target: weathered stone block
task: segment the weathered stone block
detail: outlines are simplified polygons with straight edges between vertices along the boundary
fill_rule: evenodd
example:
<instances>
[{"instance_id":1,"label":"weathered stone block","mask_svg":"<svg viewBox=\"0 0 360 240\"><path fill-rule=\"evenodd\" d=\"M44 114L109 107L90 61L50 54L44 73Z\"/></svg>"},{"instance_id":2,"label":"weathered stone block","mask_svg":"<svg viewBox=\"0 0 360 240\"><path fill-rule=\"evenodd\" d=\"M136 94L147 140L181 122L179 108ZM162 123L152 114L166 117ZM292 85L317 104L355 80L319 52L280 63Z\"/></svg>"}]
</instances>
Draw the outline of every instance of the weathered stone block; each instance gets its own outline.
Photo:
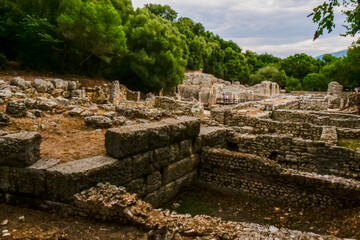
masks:
<instances>
[{"instance_id":1,"label":"weathered stone block","mask_svg":"<svg viewBox=\"0 0 360 240\"><path fill-rule=\"evenodd\" d=\"M195 138L199 134L200 128L200 121L194 118L188 117L180 117L176 119L168 119L155 123L133 125L115 129L109 129L106 134L105 144L108 154L119 159L163 147L182 141L182 140Z\"/></svg>"},{"instance_id":2,"label":"weathered stone block","mask_svg":"<svg viewBox=\"0 0 360 240\"><path fill-rule=\"evenodd\" d=\"M108 182L120 186L131 180L131 159L124 159L120 161L110 157L104 156L98 156L96 157L88 158L57 165L46 170L47 177L46 185L48 192L48 196L51 200L64 201L71 201L74 194L95 185L100 182Z\"/></svg>"},{"instance_id":3,"label":"weathered stone block","mask_svg":"<svg viewBox=\"0 0 360 240\"><path fill-rule=\"evenodd\" d=\"M42 170L28 168L24 168L22 169L18 169L17 180L17 192L23 194L28 194L34 196L45 196L44 194L46 190L45 177L45 172Z\"/></svg>"},{"instance_id":4,"label":"weathered stone block","mask_svg":"<svg viewBox=\"0 0 360 240\"><path fill-rule=\"evenodd\" d=\"M0 137L0 165L6 166L17 167L24 167L29 166L35 162L40 159L40 149L41 137L39 133L31 132L22 132L14 134L10 134Z\"/></svg>"},{"instance_id":5,"label":"weathered stone block","mask_svg":"<svg viewBox=\"0 0 360 240\"><path fill-rule=\"evenodd\" d=\"M169 154L170 156L169 161L170 163L180 160L180 151L179 144L174 144L169 146Z\"/></svg>"},{"instance_id":6,"label":"weathered stone block","mask_svg":"<svg viewBox=\"0 0 360 240\"><path fill-rule=\"evenodd\" d=\"M197 170L193 170L193 171L187 174L182 177L181 177L176 180L175 181L175 186L176 192L177 194L187 190L190 187L196 183L197 179Z\"/></svg>"},{"instance_id":7,"label":"weathered stone block","mask_svg":"<svg viewBox=\"0 0 360 240\"><path fill-rule=\"evenodd\" d=\"M132 180L132 181L125 185L126 188L129 193L135 193L141 196L144 194L144 182L145 182L143 178L139 178L139 179Z\"/></svg>"},{"instance_id":8,"label":"weathered stone block","mask_svg":"<svg viewBox=\"0 0 360 240\"><path fill-rule=\"evenodd\" d=\"M190 140L185 140L181 142L180 143L180 159L183 159L188 157L191 156L192 152L192 141Z\"/></svg>"},{"instance_id":9,"label":"weathered stone block","mask_svg":"<svg viewBox=\"0 0 360 240\"><path fill-rule=\"evenodd\" d=\"M202 127L198 136L194 142L193 147L193 153L194 153L198 152L201 148L205 146L214 147L225 147L227 144L227 139L229 134L228 130L223 128L217 127Z\"/></svg>"},{"instance_id":10,"label":"weathered stone block","mask_svg":"<svg viewBox=\"0 0 360 240\"><path fill-rule=\"evenodd\" d=\"M198 164L199 160L197 155L192 155L192 156L182 160L170 165L164 169L163 178L163 185L167 184L177 179L194 170Z\"/></svg>"},{"instance_id":11,"label":"weathered stone block","mask_svg":"<svg viewBox=\"0 0 360 240\"><path fill-rule=\"evenodd\" d=\"M16 172L14 168L8 167L0 166L0 191L7 192L16 192L16 183L17 177Z\"/></svg>"},{"instance_id":12,"label":"weathered stone block","mask_svg":"<svg viewBox=\"0 0 360 240\"><path fill-rule=\"evenodd\" d=\"M155 171L155 172L147 177L146 180L144 187L144 193L148 193L154 191L159 188L161 187L161 178L162 176L160 172L159 171Z\"/></svg>"},{"instance_id":13,"label":"weathered stone block","mask_svg":"<svg viewBox=\"0 0 360 240\"><path fill-rule=\"evenodd\" d=\"M27 112L27 110L26 105L22 102L16 101L12 101L10 102L9 102L6 108L6 113L14 117L25 117Z\"/></svg>"},{"instance_id":14,"label":"weathered stone block","mask_svg":"<svg viewBox=\"0 0 360 240\"><path fill-rule=\"evenodd\" d=\"M154 150L153 161L153 165L155 169L161 169L168 165L168 164L170 157L170 147L163 147L165 148L161 148Z\"/></svg>"},{"instance_id":15,"label":"weathered stone block","mask_svg":"<svg viewBox=\"0 0 360 240\"><path fill-rule=\"evenodd\" d=\"M152 162L153 156L153 152L145 152L147 153L143 153L133 156L132 159L132 178L137 178L143 175L146 175L151 174L152 170L153 172Z\"/></svg>"}]
</instances>

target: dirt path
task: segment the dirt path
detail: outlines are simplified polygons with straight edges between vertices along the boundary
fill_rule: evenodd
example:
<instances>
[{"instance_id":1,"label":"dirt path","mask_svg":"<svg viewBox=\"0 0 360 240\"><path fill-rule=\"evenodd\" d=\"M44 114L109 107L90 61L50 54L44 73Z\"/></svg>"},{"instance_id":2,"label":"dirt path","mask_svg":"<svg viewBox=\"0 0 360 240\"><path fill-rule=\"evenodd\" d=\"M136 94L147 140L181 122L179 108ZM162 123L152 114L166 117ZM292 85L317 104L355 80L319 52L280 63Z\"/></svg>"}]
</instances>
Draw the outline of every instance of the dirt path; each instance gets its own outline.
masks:
<instances>
[{"instance_id":1,"label":"dirt path","mask_svg":"<svg viewBox=\"0 0 360 240\"><path fill-rule=\"evenodd\" d=\"M146 233L134 227L107 223L99 223L94 221L90 221L78 218L68 217L63 217L58 215L36 210L8 205L4 204L0 204L0 223L9 222L5 225L0 225L0 239L38 239L79 240L95 239L106 240L114 239L119 240L131 240L144 239ZM10 236L4 236L6 232Z\"/></svg>"}]
</instances>

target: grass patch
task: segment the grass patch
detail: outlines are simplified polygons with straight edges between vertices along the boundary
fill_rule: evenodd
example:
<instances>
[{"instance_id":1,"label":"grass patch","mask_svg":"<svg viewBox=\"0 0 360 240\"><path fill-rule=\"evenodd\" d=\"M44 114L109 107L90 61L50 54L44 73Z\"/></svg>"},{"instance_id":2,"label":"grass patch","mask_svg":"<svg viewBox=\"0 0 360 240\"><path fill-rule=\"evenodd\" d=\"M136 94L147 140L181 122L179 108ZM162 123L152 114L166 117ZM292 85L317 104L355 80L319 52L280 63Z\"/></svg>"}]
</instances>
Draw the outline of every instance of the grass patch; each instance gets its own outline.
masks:
<instances>
[{"instance_id":1,"label":"grass patch","mask_svg":"<svg viewBox=\"0 0 360 240\"><path fill-rule=\"evenodd\" d=\"M212 215L214 211L218 210L216 209L215 209L212 203L205 198L198 194L189 193L184 198L184 196L179 199L174 203L167 206L165 207L172 211L175 211L182 214L191 214L192 216L199 215Z\"/></svg>"},{"instance_id":2,"label":"grass patch","mask_svg":"<svg viewBox=\"0 0 360 240\"><path fill-rule=\"evenodd\" d=\"M338 146L345 147L356 151L360 151L360 140L358 139L340 139L338 142Z\"/></svg>"}]
</instances>

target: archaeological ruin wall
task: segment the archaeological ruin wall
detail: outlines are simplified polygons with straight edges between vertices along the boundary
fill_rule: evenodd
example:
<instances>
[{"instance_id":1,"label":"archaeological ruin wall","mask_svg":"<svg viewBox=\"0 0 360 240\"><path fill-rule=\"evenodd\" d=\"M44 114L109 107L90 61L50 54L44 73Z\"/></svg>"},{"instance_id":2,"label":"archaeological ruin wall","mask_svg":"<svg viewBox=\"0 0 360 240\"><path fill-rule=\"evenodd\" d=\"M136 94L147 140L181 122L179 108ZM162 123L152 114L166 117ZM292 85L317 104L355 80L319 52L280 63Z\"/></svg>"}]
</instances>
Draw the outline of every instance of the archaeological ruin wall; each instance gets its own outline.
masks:
<instances>
[{"instance_id":1,"label":"archaeological ruin wall","mask_svg":"<svg viewBox=\"0 0 360 240\"><path fill-rule=\"evenodd\" d=\"M196 151L193 150L193 145L200 131L200 121L193 118L181 117L177 119L170 119L155 123L129 126L118 129L109 129L106 135L106 148L109 156L98 156L64 163L51 159L40 159L40 150L41 136L36 133L29 133L9 134L0 137L0 193L13 194L30 198L48 200L59 202L72 202L74 194L95 185L100 182L108 182L118 186L125 186L130 190L137 193L155 206L159 206L175 197L177 194L195 183L197 175L197 167L199 162L198 147Z\"/></svg>"},{"instance_id":2,"label":"archaeological ruin wall","mask_svg":"<svg viewBox=\"0 0 360 240\"><path fill-rule=\"evenodd\" d=\"M306 140L299 138L294 138L290 135L255 135L235 134L232 138L232 142L237 145L237 151L250 154L252 153L269 158L275 161L286 168L299 170L309 172L313 172L326 175L329 174L346 178L360 179L360 153L356 151L347 148L330 145L322 141L316 141Z\"/></svg>"},{"instance_id":3,"label":"archaeological ruin wall","mask_svg":"<svg viewBox=\"0 0 360 240\"><path fill-rule=\"evenodd\" d=\"M224 192L250 195L265 201L270 200L275 200L285 202L290 202L291 205L308 206L320 206L333 205L349 207L356 205L360 197L360 185L357 181L349 180L343 178L326 176L284 168L275 161L262 157L250 154L237 153L222 149L216 149L206 148L202 150L199 174L199 184L207 188Z\"/></svg>"}]
</instances>

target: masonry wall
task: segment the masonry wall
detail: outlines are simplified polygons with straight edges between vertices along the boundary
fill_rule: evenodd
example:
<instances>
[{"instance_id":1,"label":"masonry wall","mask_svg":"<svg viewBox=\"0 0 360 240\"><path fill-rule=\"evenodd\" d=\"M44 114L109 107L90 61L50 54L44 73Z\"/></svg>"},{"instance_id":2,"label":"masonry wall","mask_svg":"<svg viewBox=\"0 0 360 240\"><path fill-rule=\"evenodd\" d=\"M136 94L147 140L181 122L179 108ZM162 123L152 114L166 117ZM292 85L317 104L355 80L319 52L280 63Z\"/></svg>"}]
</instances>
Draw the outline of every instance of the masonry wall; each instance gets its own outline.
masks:
<instances>
[{"instance_id":1,"label":"masonry wall","mask_svg":"<svg viewBox=\"0 0 360 240\"><path fill-rule=\"evenodd\" d=\"M319 140L321 136L323 129L321 126L316 126L312 124L307 123L287 122L275 121L271 119L259 118L248 116L244 114L239 113L236 111L226 111L224 114L224 124L230 126L238 126L242 127L245 126L249 126L254 128L254 133L262 134L267 133L292 134L296 137L300 137L306 139ZM217 118L222 121L221 117Z\"/></svg>"},{"instance_id":2,"label":"masonry wall","mask_svg":"<svg viewBox=\"0 0 360 240\"><path fill-rule=\"evenodd\" d=\"M339 113L317 112L309 111L287 110L274 110L272 114L271 118L276 121L291 122L296 122L309 123L321 126L333 126L341 128L360 128L360 117L355 115Z\"/></svg>"},{"instance_id":3,"label":"masonry wall","mask_svg":"<svg viewBox=\"0 0 360 240\"><path fill-rule=\"evenodd\" d=\"M7 193L60 202L72 202L74 194L95 185L100 182L108 182L117 186L125 186L132 192L137 193L155 206L159 206L170 200L182 191L195 183L197 178L197 168L199 161L199 156L197 152L200 148L193 150L193 146L200 131L200 121L196 119L187 117L181 117L177 119L168 119L155 123L129 126L118 129L109 129L106 135L106 146L109 156L98 156L60 164L58 160L40 159L39 151L41 138L38 134L26 134L0 137L0 149L5 149L0 154L0 193ZM7 148L19 153L15 159L22 159L21 162L12 161L13 157L6 154ZM17 139L13 145L13 138Z\"/></svg>"},{"instance_id":4,"label":"masonry wall","mask_svg":"<svg viewBox=\"0 0 360 240\"><path fill-rule=\"evenodd\" d=\"M274 161L253 155L231 152L226 150L206 148L202 150L201 163L201 167L199 171L199 183L206 187L232 193L241 193L254 196L263 200L273 199L285 202L290 202L294 205L317 206L333 205L342 206L349 206L356 205L360 197L360 186L358 182L336 177L327 177L315 174L306 173L283 168Z\"/></svg>"},{"instance_id":5,"label":"masonry wall","mask_svg":"<svg viewBox=\"0 0 360 240\"><path fill-rule=\"evenodd\" d=\"M360 179L360 153L347 148L332 146L320 141L313 141L301 139L295 139L291 136L287 135L242 135L235 135L231 141L237 144L239 152L248 153L253 153L273 159L284 167L309 172L315 172L321 174L329 174L349 178Z\"/></svg>"}]
</instances>

